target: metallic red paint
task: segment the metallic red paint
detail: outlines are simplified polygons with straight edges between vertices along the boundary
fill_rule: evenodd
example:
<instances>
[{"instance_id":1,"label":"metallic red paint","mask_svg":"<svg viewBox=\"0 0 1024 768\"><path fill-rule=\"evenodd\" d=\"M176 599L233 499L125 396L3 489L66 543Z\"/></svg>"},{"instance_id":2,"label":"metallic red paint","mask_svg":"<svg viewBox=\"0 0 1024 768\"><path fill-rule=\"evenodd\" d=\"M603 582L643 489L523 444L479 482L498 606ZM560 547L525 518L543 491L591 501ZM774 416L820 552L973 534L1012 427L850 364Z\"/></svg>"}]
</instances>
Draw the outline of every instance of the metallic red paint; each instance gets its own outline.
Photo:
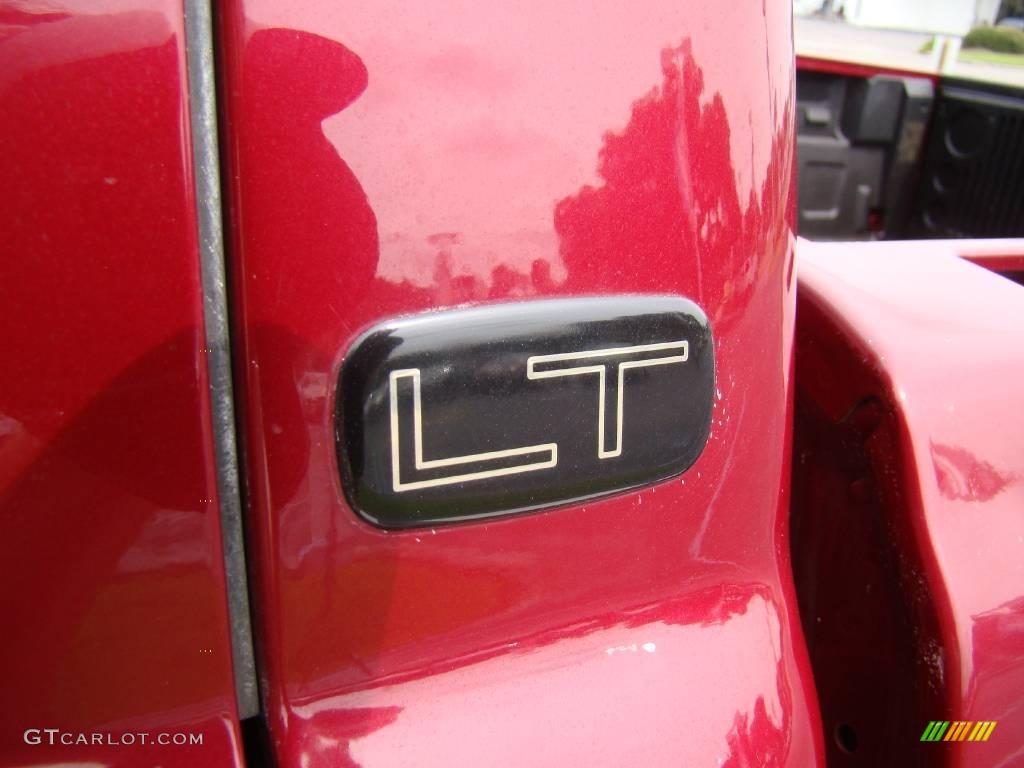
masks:
<instances>
[{"instance_id":1,"label":"metallic red paint","mask_svg":"<svg viewBox=\"0 0 1024 768\"><path fill-rule=\"evenodd\" d=\"M281 3L235 0L224 5L221 28L238 349L263 693L277 760L281 766L545 764L632 765L813 765L822 753L815 698L800 632L789 568L787 536L794 226L793 58L789 2L778 0L751 9L731 4L534 3L515 10L501 4ZM712 321L717 343L718 387L711 440L697 464L681 478L602 501L509 519L432 529L384 533L359 520L343 501L334 454L332 406L339 361L360 330L396 314L503 299L639 292L675 292L700 302Z\"/></svg>"},{"instance_id":2,"label":"metallic red paint","mask_svg":"<svg viewBox=\"0 0 1024 768\"><path fill-rule=\"evenodd\" d=\"M829 753L836 763L874 765L878 757L909 765L1012 765L1019 761L1024 715L1018 700L1024 684L1024 462L1020 447L1024 416L1020 383L1024 368L1024 287L961 259L997 256L1012 266L1024 253L1024 241L1000 241L839 244L800 243L800 297L797 341L798 465L815 460L817 477L797 481L794 566L802 596L816 611L804 619L828 730L841 718L860 733L857 754ZM799 415L813 409L820 423L846 432L850 485L843 487L836 461L816 458L815 441L802 438ZM998 721L992 738L984 743L922 744L916 741L931 719ZM814 574L804 558L830 558L841 565ZM913 641L904 659L892 637L901 630Z\"/></svg>"},{"instance_id":3,"label":"metallic red paint","mask_svg":"<svg viewBox=\"0 0 1024 768\"><path fill-rule=\"evenodd\" d=\"M0 701L0 765L63 764L225 766L240 762L213 459L187 112L182 9L178 3L136 0L109 14L74 10L81 4L17 3L0 8L0 115L0 208L4 222L0 261L0 325L3 329L3 368L0 387L0 602L4 625ZM55 746L26 744L22 732L47 727L71 733L198 733L203 746Z\"/></svg>"}]
</instances>

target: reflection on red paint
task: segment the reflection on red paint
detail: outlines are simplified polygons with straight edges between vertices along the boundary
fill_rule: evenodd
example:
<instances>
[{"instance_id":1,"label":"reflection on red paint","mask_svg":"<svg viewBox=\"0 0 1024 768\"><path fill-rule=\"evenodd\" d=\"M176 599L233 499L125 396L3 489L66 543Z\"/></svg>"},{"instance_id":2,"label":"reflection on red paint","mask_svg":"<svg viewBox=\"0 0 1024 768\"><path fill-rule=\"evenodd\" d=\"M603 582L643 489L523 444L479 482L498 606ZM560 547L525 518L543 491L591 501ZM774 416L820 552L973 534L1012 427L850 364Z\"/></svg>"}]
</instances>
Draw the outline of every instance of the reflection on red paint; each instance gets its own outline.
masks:
<instances>
[{"instance_id":1,"label":"reflection on red paint","mask_svg":"<svg viewBox=\"0 0 1024 768\"><path fill-rule=\"evenodd\" d=\"M725 321L727 308L752 289L761 255L783 248L788 233L778 206L780 170L775 164L787 162L788 129L773 135L773 149L763 187L741 202L728 143L730 125L720 93L705 94L704 77L689 40L661 52L663 83L634 103L629 123L621 133L606 133L598 162L598 174L604 182L601 187L584 186L577 194L562 199L555 208L555 228L560 238L560 253L568 273L567 288L583 289L599 273L605 280L627 275L639 291L656 291L665 284L696 280L696 300L713 309L709 315L713 323Z\"/></svg>"},{"instance_id":2,"label":"reflection on red paint","mask_svg":"<svg viewBox=\"0 0 1024 768\"><path fill-rule=\"evenodd\" d=\"M941 493L949 499L968 501L987 501L1003 491L1012 480L1014 476L1001 473L989 463L979 459L966 449L931 442L931 454L936 480Z\"/></svg>"},{"instance_id":3,"label":"reflection on red paint","mask_svg":"<svg viewBox=\"0 0 1024 768\"><path fill-rule=\"evenodd\" d=\"M415 743L418 763L480 765L496 755L516 755L529 742L531 762L559 765L574 754L588 754L589 765L647 764L666 754L681 764L784 766L788 755L793 701L785 672L780 621L769 591L760 585L730 584L702 589L686 597L593 617L585 622L514 639L428 669L416 669L380 680L378 685L298 706L296 726L307 766L394 764ZM662 735L654 742L635 732L603 745L599 753L587 751L587 744L625 710ZM696 686L711 682L734 691L735 697L698 698L691 695ZM486 739L451 740L440 735L466 730L487 735Z\"/></svg>"}]
</instances>

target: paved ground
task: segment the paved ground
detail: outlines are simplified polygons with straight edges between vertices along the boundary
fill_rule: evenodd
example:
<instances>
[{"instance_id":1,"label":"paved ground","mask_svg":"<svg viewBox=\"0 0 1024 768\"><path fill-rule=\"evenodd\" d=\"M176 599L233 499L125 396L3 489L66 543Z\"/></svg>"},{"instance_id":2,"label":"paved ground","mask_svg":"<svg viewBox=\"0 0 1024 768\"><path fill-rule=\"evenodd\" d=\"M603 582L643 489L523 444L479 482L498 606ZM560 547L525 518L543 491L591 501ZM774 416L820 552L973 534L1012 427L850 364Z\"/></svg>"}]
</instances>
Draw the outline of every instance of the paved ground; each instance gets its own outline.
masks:
<instances>
[{"instance_id":1,"label":"paved ground","mask_svg":"<svg viewBox=\"0 0 1024 768\"><path fill-rule=\"evenodd\" d=\"M938 66L937 53L923 54L917 52L932 36L928 34L863 28L841 22L808 17L796 17L795 22L796 49L798 54L840 59L910 70L934 72ZM974 62L956 62L947 74L959 77L999 82L1024 88L1024 67Z\"/></svg>"}]
</instances>

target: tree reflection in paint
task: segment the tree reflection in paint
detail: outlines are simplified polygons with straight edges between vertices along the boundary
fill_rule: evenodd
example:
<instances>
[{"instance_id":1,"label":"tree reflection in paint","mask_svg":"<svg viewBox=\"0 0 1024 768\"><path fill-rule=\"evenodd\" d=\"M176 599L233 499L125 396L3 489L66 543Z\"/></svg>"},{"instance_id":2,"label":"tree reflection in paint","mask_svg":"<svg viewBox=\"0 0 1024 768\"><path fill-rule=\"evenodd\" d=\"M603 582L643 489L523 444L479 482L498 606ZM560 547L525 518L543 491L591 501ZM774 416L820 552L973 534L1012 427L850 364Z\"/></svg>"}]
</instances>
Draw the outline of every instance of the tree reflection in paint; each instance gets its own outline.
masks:
<instances>
[{"instance_id":1,"label":"tree reflection in paint","mask_svg":"<svg viewBox=\"0 0 1024 768\"><path fill-rule=\"evenodd\" d=\"M553 223L560 238L560 253L568 271L567 288L574 291L593 289L594 285L632 284L639 291L664 291L669 286L680 286L722 320L735 308L731 300L748 294L762 259L784 252L779 240L789 236L788 216L779 210L781 202L789 197L787 164L792 162L790 126L783 121L774 136L768 166L758 195L753 188L747 200L741 202L730 149L730 125L721 93L705 94L704 76L693 55L689 39L684 39L678 47L662 49L661 59L663 82L633 104L631 120L621 133L607 132L598 159L598 175L605 181L601 187L586 186L556 204Z\"/></svg>"}]
</instances>

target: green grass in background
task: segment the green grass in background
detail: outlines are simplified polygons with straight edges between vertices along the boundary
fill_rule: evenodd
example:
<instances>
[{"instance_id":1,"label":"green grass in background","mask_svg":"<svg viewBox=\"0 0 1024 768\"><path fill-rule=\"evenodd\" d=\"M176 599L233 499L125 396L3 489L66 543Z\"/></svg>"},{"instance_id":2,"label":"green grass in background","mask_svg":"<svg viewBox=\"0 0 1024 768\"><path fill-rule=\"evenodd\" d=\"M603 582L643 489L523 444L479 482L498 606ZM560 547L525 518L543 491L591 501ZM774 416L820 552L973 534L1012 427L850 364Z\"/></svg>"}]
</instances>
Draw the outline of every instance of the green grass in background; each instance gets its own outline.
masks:
<instances>
[{"instance_id":1,"label":"green grass in background","mask_svg":"<svg viewBox=\"0 0 1024 768\"><path fill-rule=\"evenodd\" d=\"M966 62L979 62L1024 67L1024 54L1001 53L980 49L961 49L958 60Z\"/></svg>"}]
</instances>

